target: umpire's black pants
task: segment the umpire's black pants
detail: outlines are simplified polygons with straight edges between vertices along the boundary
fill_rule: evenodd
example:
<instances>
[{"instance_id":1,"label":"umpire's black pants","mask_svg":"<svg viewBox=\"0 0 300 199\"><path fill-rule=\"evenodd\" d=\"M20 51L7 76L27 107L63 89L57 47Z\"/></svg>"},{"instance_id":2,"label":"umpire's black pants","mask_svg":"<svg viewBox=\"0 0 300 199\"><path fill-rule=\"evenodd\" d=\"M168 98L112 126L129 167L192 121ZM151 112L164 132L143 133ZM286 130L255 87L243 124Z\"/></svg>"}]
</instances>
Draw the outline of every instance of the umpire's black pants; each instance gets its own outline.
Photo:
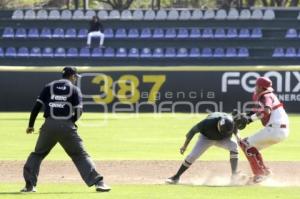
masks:
<instances>
[{"instance_id":1,"label":"umpire's black pants","mask_svg":"<svg viewBox=\"0 0 300 199\"><path fill-rule=\"evenodd\" d=\"M82 178L89 187L93 185L104 178L95 170L94 164L85 150L83 146L82 140L77 133L77 130L75 126L71 121L65 120L55 120L48 117L45 122L42 126L40 132L35 148L34 152L31 153L26 162L24 166L23 173L26 185L31 185L36 186L37 180L39 173L40 165L43 159L48 155L51 150L56 144L58 142L64 149L68 155L69 155L79 171Z\"/></svg>"}]
</instances>

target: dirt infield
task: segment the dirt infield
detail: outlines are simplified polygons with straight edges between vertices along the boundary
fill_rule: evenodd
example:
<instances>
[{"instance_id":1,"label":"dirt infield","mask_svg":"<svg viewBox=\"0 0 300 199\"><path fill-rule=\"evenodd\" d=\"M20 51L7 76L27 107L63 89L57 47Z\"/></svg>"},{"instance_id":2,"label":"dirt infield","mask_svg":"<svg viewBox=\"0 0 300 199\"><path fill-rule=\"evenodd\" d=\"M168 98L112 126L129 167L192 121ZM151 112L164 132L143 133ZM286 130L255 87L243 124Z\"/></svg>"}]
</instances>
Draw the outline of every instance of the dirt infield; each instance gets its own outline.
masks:
<instances>
[{"instance_id":1,"label":"dirt infield","mask_svg":"<svg viewBox=\"0 0 300 199\"><path fill-rule=\"evenodd\" d=\"M96 164L99 171L105 176L105 180L110 184L162 184L167 177L169 177L176 172L182 161L97 161ZM223 186L229 183L230 173L230 167L228 162L220 161L197 161L182 177L181 182L184 184ZM71 161L44 161L41 167L39 182L46 183L68 182L69 183L83 183L75 167ZM268 162L267 164L272 170L273 174L271 178L266 181L265 186L300 186L300 162ZM22 173L23 161L0 161L0 183L15 183L23 182ZM250 175L250 171L247 162L240 162L239 169L244 173Z\"/></svg>"}]
</instances>

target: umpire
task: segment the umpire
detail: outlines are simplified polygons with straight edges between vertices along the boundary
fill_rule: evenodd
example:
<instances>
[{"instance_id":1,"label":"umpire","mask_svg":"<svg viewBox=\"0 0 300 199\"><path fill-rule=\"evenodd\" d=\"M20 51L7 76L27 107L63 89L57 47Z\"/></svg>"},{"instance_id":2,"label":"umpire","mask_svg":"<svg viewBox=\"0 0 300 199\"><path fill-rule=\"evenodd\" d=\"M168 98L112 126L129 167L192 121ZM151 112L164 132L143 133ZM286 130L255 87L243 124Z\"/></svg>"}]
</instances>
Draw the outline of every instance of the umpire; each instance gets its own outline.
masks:
<instances>
[{"instance_id":1,"label":"umpire","mask_svg":"<svg viewBox=\"0 0 300 199\"><path fill-rule=\"evenodd\" d=\"M80 117L82 113L82 98L80 89L74 85L78 76L76 68L72 67L65 67L62 72L62 79L53 81L45 86L37 100L31 112L29 123L26 133L30 134L34 132L34 124L37 116L43 105L45 121L40 130L39 136L34 150L28 158L24 166L23 173L26 185L20 192L36 192L37 178L42 160L46 157L54 146L59 143L70 157L76 166L84 182L89 186L95 185L96 191L105 192L110 191L111 188L103 182L103 177L96 170L93 162L88 154L84 149L82 140L77 132L77 127L75 123Z\"/></svg>"}]
</instances>

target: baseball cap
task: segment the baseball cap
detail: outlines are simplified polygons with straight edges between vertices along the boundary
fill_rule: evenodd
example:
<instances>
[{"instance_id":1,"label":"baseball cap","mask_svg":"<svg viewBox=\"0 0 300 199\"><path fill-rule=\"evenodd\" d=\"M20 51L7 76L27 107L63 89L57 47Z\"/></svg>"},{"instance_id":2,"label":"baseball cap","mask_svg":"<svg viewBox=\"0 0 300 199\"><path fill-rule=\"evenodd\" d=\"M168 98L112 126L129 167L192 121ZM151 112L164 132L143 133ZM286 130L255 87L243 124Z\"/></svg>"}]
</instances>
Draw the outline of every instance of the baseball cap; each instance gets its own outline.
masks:
<instances>
[{"instance_id":1,"label":"baseball cap","mask_svg":"<svg viewBox=\"0 0 300 199\"><path fill-rule=\"evenodd\" d=\"M76 75L78 77L81 75L78 75L77 70L75 67L67 66L68 67L64 67L62 72L62 76L66 77L67 76Z\"/></svg>"}]
</instances>

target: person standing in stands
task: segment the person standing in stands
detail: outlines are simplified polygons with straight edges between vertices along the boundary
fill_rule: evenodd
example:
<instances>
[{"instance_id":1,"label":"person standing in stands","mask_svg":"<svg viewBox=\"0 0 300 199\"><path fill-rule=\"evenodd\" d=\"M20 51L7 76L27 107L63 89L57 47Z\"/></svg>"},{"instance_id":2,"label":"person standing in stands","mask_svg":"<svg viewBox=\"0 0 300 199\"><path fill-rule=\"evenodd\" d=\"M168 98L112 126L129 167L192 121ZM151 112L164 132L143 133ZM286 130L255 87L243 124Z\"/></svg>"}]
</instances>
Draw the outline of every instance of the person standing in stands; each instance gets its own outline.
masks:
<instances>
[{"instance_id":1,"label":"person standing in stands","mask_svg":"<svg viewBox=\"0 0 300 199\"><path fill-rule=\"evenodd\" d=\"M89 32L87 38L87 43L88 47L91 47L91 38L94 37L100 37L100 45L98 45L102 48L104 48L104 46L103 45L105 36L103 32L103 26L100 21L98 17L97 16L93 16L92 20L90 21L90 25Z\"/></svg>"}]
</instances>

